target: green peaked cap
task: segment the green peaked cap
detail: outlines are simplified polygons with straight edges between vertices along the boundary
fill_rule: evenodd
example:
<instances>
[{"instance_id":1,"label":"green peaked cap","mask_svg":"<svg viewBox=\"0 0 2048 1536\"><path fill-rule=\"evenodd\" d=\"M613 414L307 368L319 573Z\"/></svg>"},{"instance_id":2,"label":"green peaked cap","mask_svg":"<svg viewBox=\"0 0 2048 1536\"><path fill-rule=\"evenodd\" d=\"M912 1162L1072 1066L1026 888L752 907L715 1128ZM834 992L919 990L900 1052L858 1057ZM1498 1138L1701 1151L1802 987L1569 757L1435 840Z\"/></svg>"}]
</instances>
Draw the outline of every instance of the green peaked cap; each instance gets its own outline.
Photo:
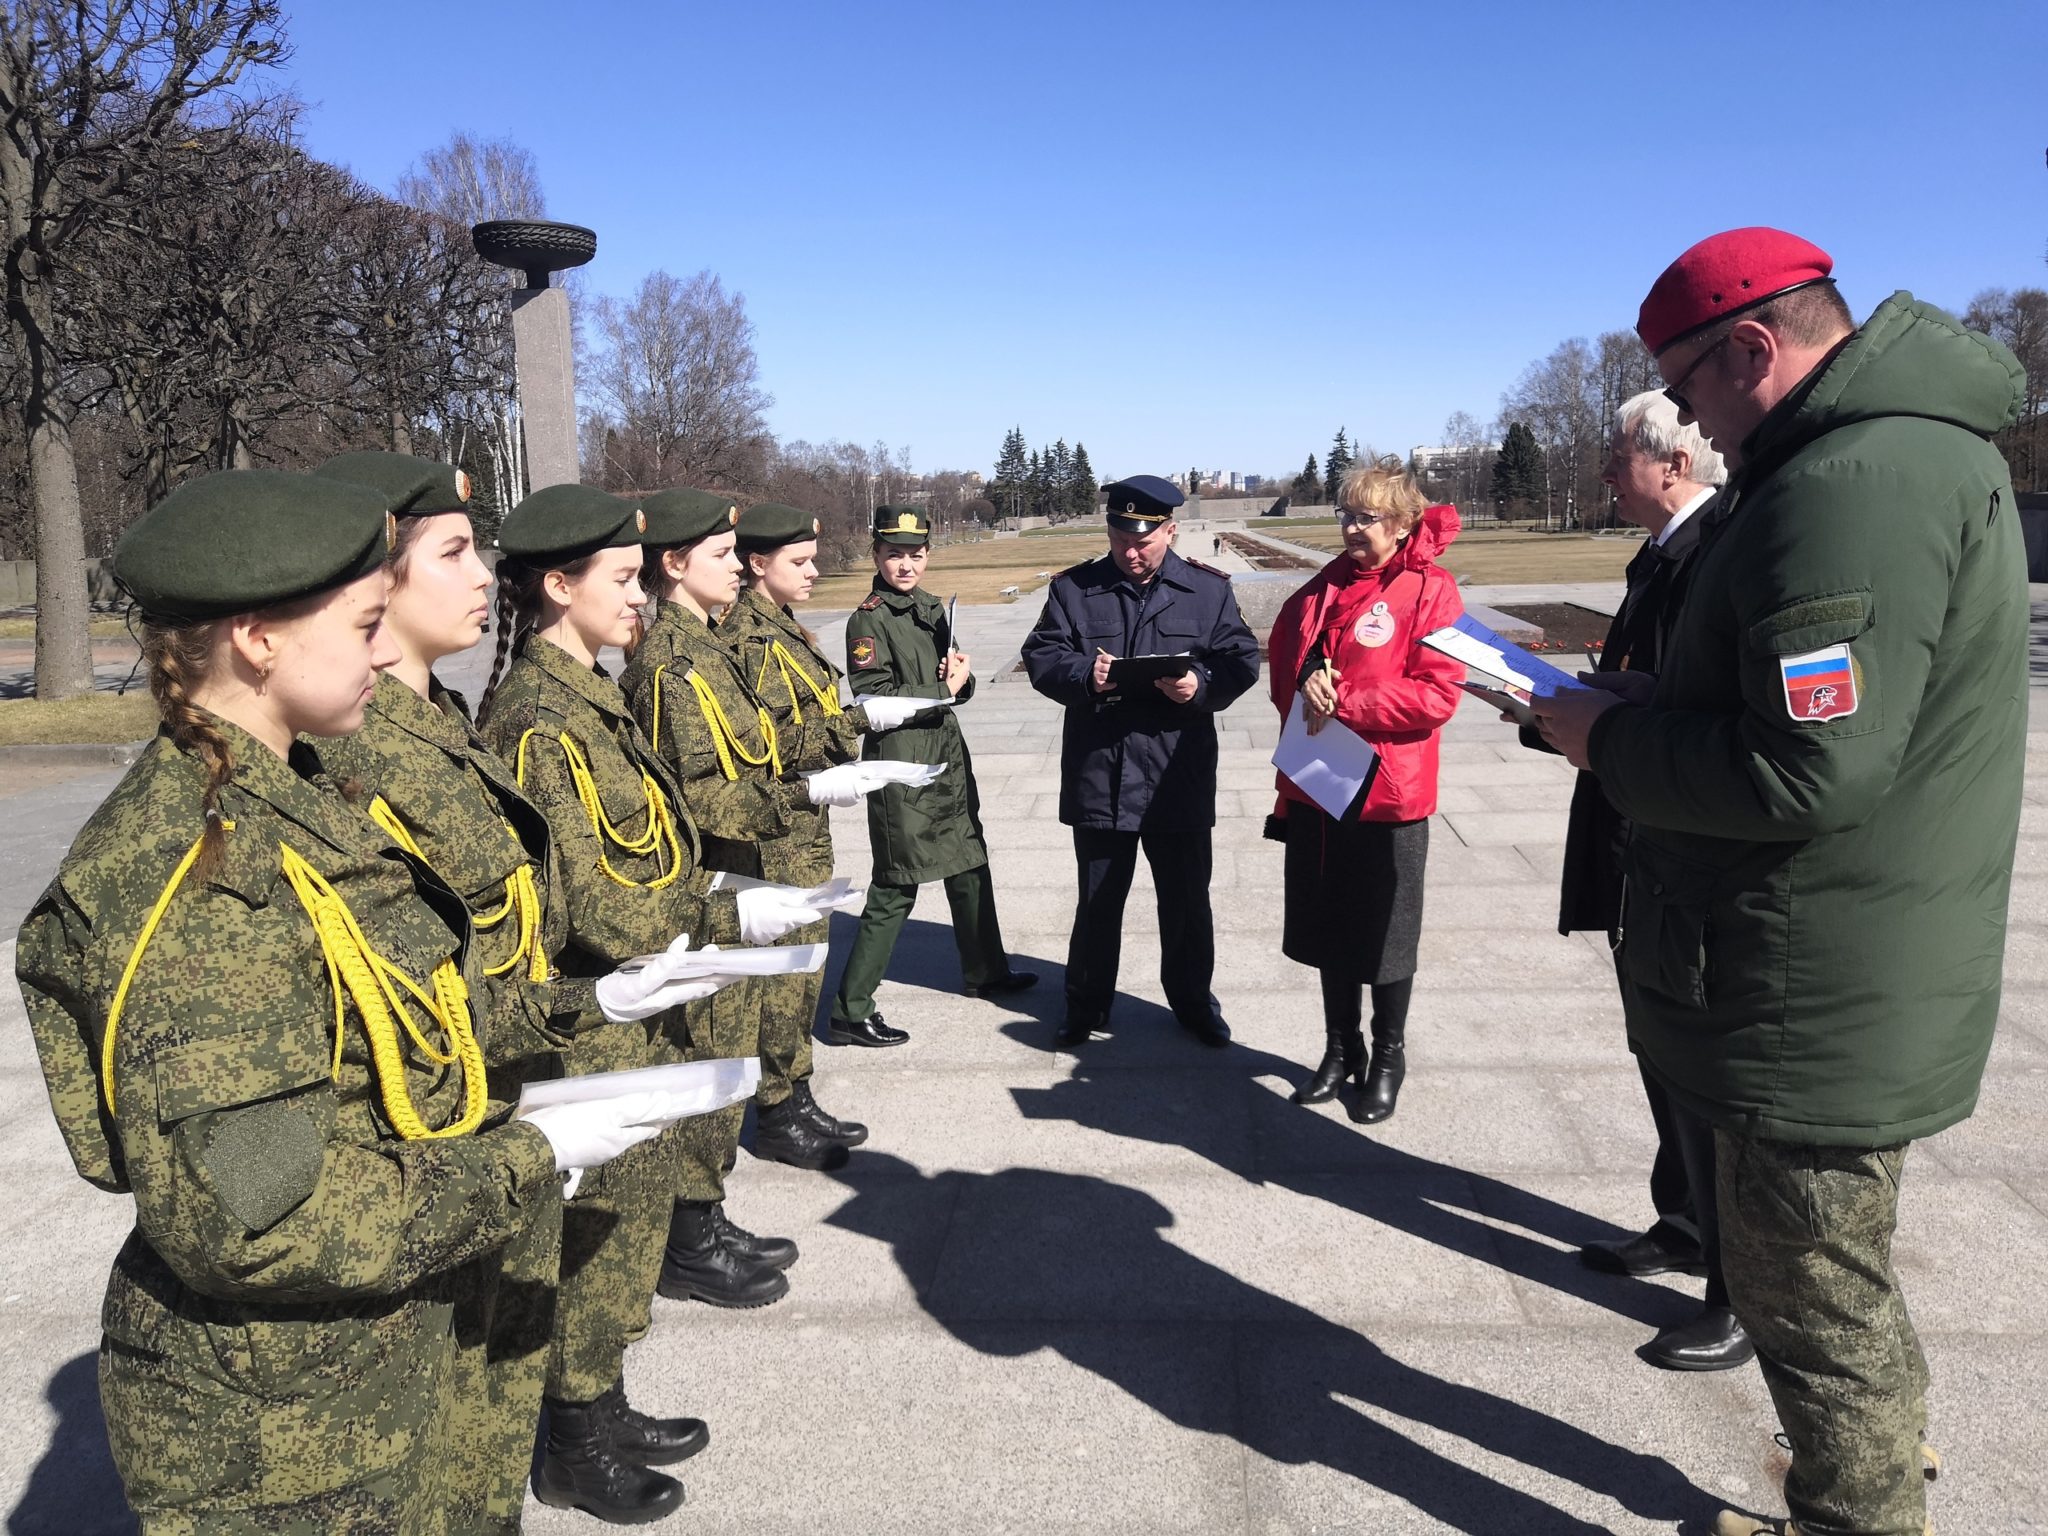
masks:
<instances>
[{"instance_id":1,"label":"green peaked cap","mask_svg":"<svg viewBox=\"0 0 2048 1536\"><path fill-rule=\"evenodd\" d=\"M644 541L648 546L667 547L687 544L734 527L738 516L735 502L727 495L686 488L677 488L653 493L643 498L641 504L648 520Z\"/></svg>"},{"instance_id":2,"label":"green peaked cap","mask_svg":"<svg viewBox=\"0 0 2048 1536\"><path fill-rule=\"evenodd\" d=\"M435 515L452 512L467 513L471 487L467 472L438 461L384 451L358 451L335 455L312 471L323 478L350 481L374 488L385 495L388 509L399 517Z\"/></svg>"},{"instance_id":3,"label":"green peaked cap","mask_svg":"<svg viewBox=\"0 0 2048 1536\"><path fill-rule=\"evenodd\" d=\"M873 535L876 540L894 545L913 546L929 543L930 523L928 514L924 508L912 505L883 505L876 508L873 515Z\"/></svg>"},{"instance_id":4,"label":"green peaked cap","mask_svg":"<svg viewBox=\"0 0 2048 1536\"><path fill-rule=\"evenodd\" d=\"M196 621L249 612L337 587L378 570L395 542L396 527L383 495L368 486L306 474L272 470L230 470L186 481L127 530L113 556L115 575L149 618Z\"/></svg>"},{"instance_id":5,"label":"green peaked cap","mask_svg":"<svg viewBox=\"0 0 2048 1536\"><path fill-rule=\"evenodd\" d=\"M744 552L771 550L789 544L817 538L821 530L820 520L811 513L783 504L767 503L748 508L741 513L738 525L738 547Z\"/></svg>"},{"instance_id":6,"label":"green peaked cap","mask_svg":"<svg viewBox=\"0 0 2048 1536\"><path fill-rule=\"evenodd\" d=\"M605 548L634 546L645 542L647 519L637 500L618 498L595 487L576 484L557 484L534 491L513 508L500 527L498 546L505 555L528 561L572 561Z\"/></svg>"}]
</instances>

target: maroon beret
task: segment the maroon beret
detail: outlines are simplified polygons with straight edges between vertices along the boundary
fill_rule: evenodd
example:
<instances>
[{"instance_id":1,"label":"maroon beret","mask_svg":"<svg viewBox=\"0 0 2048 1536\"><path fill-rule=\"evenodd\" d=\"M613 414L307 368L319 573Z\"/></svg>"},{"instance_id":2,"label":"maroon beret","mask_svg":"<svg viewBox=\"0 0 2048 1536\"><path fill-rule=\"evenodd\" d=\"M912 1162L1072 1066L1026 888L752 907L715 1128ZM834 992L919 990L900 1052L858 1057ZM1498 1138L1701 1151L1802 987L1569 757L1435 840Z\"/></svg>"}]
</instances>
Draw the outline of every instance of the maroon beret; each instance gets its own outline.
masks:
<instances>
[{"instance_id":1,"label":"maroon beret","mask_svg":"<svg viewBox=\"0 0 2048 1536\"><path fill-rule=\"evenodd\" d=\"M1641 305L1636 331L1653 356L1708 325L1794 289L1829 279L1833 263L1829 254L1800 237L1769 227L1750 227L1723 232L1698 242L1664 270Z\"/></svg>"}]
</instances>

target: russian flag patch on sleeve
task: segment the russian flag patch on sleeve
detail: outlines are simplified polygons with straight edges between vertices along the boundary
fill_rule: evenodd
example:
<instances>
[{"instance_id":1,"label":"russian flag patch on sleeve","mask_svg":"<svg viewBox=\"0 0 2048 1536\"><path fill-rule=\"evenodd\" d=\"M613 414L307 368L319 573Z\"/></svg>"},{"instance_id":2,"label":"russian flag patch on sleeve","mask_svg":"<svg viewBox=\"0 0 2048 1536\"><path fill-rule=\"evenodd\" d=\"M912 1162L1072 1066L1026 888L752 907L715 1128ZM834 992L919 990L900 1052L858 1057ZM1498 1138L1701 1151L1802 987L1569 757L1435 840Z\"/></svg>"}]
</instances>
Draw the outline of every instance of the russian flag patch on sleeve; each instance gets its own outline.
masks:
<instances>
[{"instance_id":1,"label":"russian flag patch on sleeve","mask_svg":"<svg viewBox=\"0 0 2048 1536\"><path fill-rule=\"evenodd\" d=\"M1794 721L1822 721L1854 714L1859 702L1856 673L1847 643L1779 659L1787 710Z\"/></svg>"}]
</instances>

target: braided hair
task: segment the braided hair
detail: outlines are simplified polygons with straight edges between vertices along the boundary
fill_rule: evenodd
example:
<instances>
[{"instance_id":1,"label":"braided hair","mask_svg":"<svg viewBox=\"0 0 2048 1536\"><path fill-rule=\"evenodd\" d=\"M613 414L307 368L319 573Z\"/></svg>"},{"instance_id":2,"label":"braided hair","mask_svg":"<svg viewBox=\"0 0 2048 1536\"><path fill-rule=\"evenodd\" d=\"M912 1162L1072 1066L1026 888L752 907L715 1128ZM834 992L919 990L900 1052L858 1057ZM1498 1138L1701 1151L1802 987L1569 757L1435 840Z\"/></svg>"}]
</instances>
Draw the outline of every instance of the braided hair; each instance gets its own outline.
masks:
<instances>
[{"instance_id":1,"label":"braided hair","mask_svg":"<svg viewBox=\"0 0 2048 1536\"><path fill-rule=\"evenodd\" d=\"M497 565L493 623L498 635L489 680L478 704L477 720L486 720L511 661L523 652L526 641L539 627L545 606L543 583L549 571L558 571L572 579L584 574L596 558L595 553L558 565L538 565L510 555L501 556Z\"/></svg>"},{"instance_id":2,"label":"braided hair","mask_svg":"<svg viewBox=\"0 0 2048 1536\"><path fill-rule=\"evenodd\" d=\"M176 746L198 759L208 773L203 802L205 824L194 872L202 881L216 869L226 847L220 805L221 792L232 780L236 769L229 742L217 728L212 716L192 700L191 693L209 671L220 630L219 622L175 624L146 619L142 623L142 650L150 690L165 728Z\"/></svg>"}]
</instances>

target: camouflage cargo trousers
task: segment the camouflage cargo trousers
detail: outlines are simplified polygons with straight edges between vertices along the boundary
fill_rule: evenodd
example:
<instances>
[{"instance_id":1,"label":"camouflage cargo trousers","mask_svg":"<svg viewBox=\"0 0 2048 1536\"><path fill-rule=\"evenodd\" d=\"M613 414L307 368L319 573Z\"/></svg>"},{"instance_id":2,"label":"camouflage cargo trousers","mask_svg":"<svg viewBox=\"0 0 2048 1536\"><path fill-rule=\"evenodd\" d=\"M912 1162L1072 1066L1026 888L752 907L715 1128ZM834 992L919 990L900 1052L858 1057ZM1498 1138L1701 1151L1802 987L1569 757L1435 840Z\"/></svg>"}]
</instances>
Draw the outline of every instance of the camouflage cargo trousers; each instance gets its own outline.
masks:
<instances>
[{"instance_id":1,"label":"camouflage cargo trousers","mask_svg":"<svg viewBox=\"0 0 2048 1536\"><path fill-rule=\"evenodd\" d=\"M725 1173L734 1165L745 1108L744 1101L715 1112L680 1121L675 1128L678 1150L673 1199L694 1202L723 1201ZM750 1057L761 1053L761 980L751 979L730 986L688 1009L690 1039L686 1057L691 1061Z\"/></svg>"},{"instance_id":2,"label":"camouflage cargo trousers","mask_svg":"<svg viewBox=\"0 0 2048 1536\"><path fill-rule=\"evenodd\" d=\"M1723 1262L1732 1306L1757 1347L1758 1361L1793 1455L1785 1490L1790 1515L1804 1536L1921 1536L1926 1518L1920 1446L1925 1423L1927 1368L1890 1259L1905 1145L1869 1149L1791 1144L1716 1130L1717 1184Z\"/></svg>"},{"instance_id":3,"label":"camouflage cargo trousers","mask_svg":"<svg viewBox=\"0 0 2048 1536\"><path fill-rule=\"evenodd\" d=\"M760 985L759 1049L762 1061L762 1078L756 1094L756 1101L765 1108L788 1099L796 1082L809 1079L813 1073L813 1028L823 980L823 968L815 972L766 978ZM829 917L794 931L780 941L789 945L829 943Z\"/></svg>"}]
</instances>

